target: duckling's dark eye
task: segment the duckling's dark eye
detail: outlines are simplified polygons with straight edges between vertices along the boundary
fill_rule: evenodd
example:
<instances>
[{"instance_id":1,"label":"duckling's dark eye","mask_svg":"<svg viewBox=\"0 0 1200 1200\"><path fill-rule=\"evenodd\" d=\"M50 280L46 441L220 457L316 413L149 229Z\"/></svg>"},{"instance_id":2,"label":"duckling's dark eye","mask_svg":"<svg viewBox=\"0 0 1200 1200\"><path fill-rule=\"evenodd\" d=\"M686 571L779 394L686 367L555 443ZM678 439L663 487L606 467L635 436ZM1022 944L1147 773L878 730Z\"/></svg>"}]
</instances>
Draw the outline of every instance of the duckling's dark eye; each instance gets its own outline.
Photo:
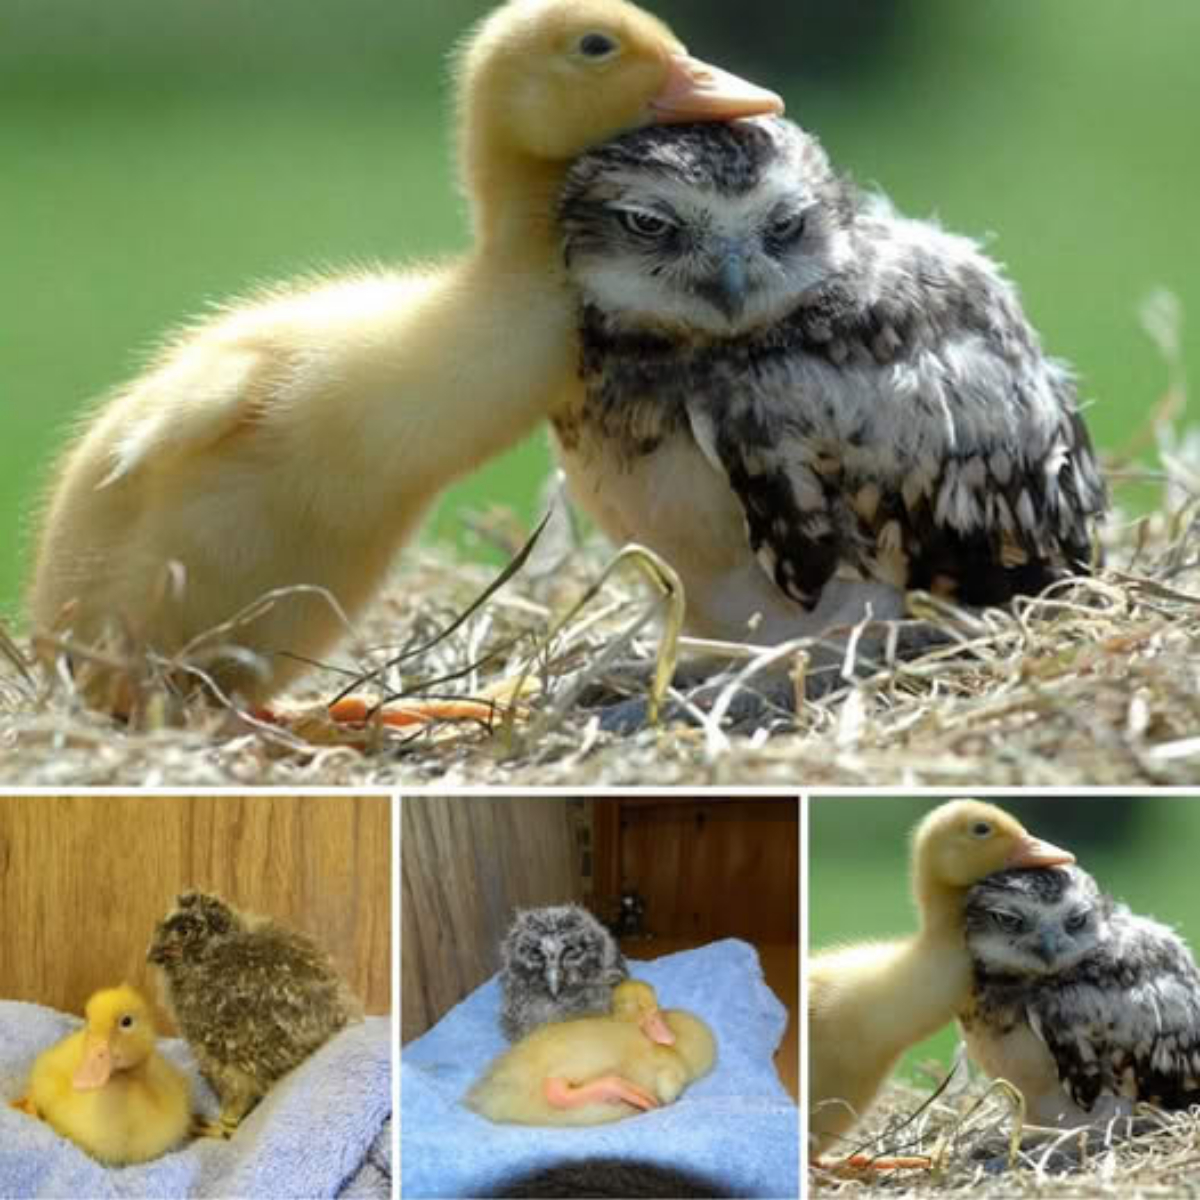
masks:
<instances>
[{"instance_id":1,"label":"duckling's dark eye","mask_svg":"<svg viewBox=\"0 0 1200 1200\"><path fill-rule=\"evenodd\" d=\"M983 821L977 821L971 827L970 831L972 836L978 838L985 838L991 835L993 831L993 827L989 822Z\"/></svg>"},{"instance_id":2,"label":"duckling's dark eye","mask_svg":"<svg viewBox=\"0 0 1200 1200\"><path fill-rule=\"evenodd\" d=\"M618 217L624 227L630 232L642 238L659 238L670 232L673 227L672 222L660 215L647 209L635 208L619 209Z\"/></svg>"},{"instance_id":3,"label":"duckling's dark eye","mask_svg":"<svg viewBox=\"0 0 1200 1200\"><path fill-rule=\"evenodd\" d=\"M595 60L607 57L615 53L618 48L618 44L614 38L602 33L592 32L583 36L578 43L578 50L584 57Z\"/></svg>"},{"instance_id":4,"label":"duckling's dark eye","mask_svg":"<svg viewBox=\"0 0 1200 1200\"><path fill-rule=\"evenodd\" d=\"M135 1023L135 1018L131 1015L127 1014L120 1017L119 1025L121 1029L131 1029Z\"/></svg>"}]
</instances>

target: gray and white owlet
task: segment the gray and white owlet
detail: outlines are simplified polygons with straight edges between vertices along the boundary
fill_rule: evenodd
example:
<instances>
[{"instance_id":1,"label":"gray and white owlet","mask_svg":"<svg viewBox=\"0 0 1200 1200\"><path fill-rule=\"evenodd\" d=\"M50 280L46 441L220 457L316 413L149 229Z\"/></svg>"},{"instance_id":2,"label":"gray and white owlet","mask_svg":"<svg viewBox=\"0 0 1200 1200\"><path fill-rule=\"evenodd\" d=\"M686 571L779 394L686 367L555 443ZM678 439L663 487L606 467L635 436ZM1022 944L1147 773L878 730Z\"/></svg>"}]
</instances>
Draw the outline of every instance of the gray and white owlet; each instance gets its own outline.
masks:
<instances>
[{"instance_id":1,"label":"gray and white owlet","mask_svg":"<svg viewBox=\"0 0 1200 1200\"><path fill-rule=\"evenodd\" d=\"M268 919L241 912L214 894L188 890L177 897L176 905L156 926L146 959L161 969L164 1001L221 1103L219 1120L202 1124L199 1131L210 1136L228 1137L273 1084L312 1054L339 1030L362 1017L362 1007L341 978L328 954L307 936Z\"/></svg>"},{"instance_id":2,"label":"gray and white owlet","mask_svg":"<svg viewBox=\"0 0 1200 1200\"><path fill-rule=\"evenodd\" d=\"M972 241L896 213L884 198L861 192L834 172L817 139L788 121L768 118L698 126L658 126L635 131L582 155L569 174L558 210L567 269L580 298L582 398L565 407L553 423L557 452L575 498L613 541L648 544L676 568L686 587L689 631L703 637L770 644L863 619L868 603L877 620L903 615L905 589L926 589L969 606L996 605L1089 566L1094 521L1106 508L1106 494L1068 368L1045 355L1012 285Z\"/></svg>"},{"instance_id":3,"label":"gray and white owlet","mask_svg":"<svg viewBox=\"0 0 1200 1200\"><path fill-rule=\"evenodd\" d=\"M590 912L575 903L519 911L501 944L500 979L503 995L500 1023L505 1036L514 1042L545 1022L610 1011L612 988L629 975L616 940Z\"/></svg>"},{"instance_id":4,"label":"gray and white owlet","mask_svg":"<svg viewBox=\"0 0 1200 1200\"><path fill-rule=\"evenodd\" d=\"M1091 876L1073 866L999 872L972 887L965 906L966 936L974 967L973 998L960 1020L970 1057L991 1076L1006 1078L1024 1093L1031 1123L1072 1128L1128 1114L1138 1101L1178 1110L1200 1102L1200 973L1185 942L1167 926L1137 915L1099 890Z\"/></svg>"}]
</instances>

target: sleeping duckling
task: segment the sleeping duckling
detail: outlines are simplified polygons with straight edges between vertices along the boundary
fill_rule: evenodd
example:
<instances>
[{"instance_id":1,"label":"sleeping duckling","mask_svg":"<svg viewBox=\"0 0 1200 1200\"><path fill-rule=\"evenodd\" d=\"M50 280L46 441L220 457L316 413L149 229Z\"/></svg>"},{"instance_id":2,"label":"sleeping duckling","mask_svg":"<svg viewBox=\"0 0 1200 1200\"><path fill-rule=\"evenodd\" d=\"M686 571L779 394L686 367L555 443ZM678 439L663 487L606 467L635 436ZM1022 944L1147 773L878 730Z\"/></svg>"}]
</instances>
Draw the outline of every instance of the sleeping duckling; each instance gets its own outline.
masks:
<instances>
[{"instance_id":1,"label":"sleeping duckling","mask_svg":"<svg viewBox=\"0 0 1200 1200\"><path fill-rule=\"evenodd\" d=\"M30 1074L27 1096L19 1106L39 1117L101 1162L115 1166L147 1161L165 1153L185 1138L191 1117L190 1086L186 1076L157 1051L154 1025L146 1002L131 986L125 985L95 993L86 1004L86 1025L38 1056Z\"/></svg>"},{"instance_id":2,"label":"sleeping duckling","mask_svg":"<svg viewBox=\"0 0 1200 1200\"><path fill-rule=\"evenodd\" d=\"M948 1023L965 1005L971 993L971 961L967 950L964 923L965 897L972 884L1000 869L1048 866L1073 862L1073 854L1031 836L1017 820L997 807L974 800L954 800L935 809L913 831L911 850L912 884L920 923L918 933L900 940L845 946L814 954L808 966L810 1138L818 1152L835 1143L863 1115L904 1050Z\"/></svg>"},{"instance_id":3,"label":"sleeping duckling","mask_svg":"<svg viewBox=\"0 0 1200 1200\"><path fill-rule=\"evenodd\" d=\"M457 262L296 282L232 305L177 335L145 373L100 405L58 467L40 525L29 599L31 624L87 648L146 649L202 668L219 689L257 706L277 694L346 632L340 615L360 612L437 494L450 482L517 441L576 384L575 311L560 259L553 212L570 159L623 129L653 122L721 118L781 110L780 98L692 58L665 25L623 0L509 0L482 22L462 48L457 71L459 172L470 210L475 245ZM137 684L107 656L80 653L71 662L82 694L95 706L126 715L138 706Z\"/></svg>"},{"instance_id":4,"label":"sleeping duckling","mask_svg":"<svg viewBox=\"0 0 1200 1200\"><path fill-rule=\"evenodd\" d=\"M614 988L612 1015L571 1019L540 1026L495 1060L465 1098L466 1105L492 1121L538 1125L592 1125L616 1121L676 1100L688 1084L708 1073L716 1059L715 1039L705 1022L684 1010L660 1010L653 987L631 979Z\"/></svg>"}]
</instances>

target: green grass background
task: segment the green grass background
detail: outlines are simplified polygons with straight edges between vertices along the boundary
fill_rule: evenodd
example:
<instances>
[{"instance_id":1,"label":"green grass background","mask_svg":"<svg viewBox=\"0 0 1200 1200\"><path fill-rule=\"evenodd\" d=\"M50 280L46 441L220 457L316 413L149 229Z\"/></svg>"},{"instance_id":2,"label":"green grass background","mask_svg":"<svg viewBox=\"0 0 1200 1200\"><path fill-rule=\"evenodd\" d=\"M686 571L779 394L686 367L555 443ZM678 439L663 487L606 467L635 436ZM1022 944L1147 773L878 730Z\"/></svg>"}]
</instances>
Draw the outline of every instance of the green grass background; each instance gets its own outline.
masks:
<instances>
[{"instance_id":1,"label":"green grass background","mask_svg":"<svg viewBox=\"0 0 1200 1200\"><path fill-rule=\"evenodd\" d=\"M489 7L480 0L448 0L436 6L409 0L5 0L0 15L0 614L16 606L33 509L49 465L83 403L130 376L163 331L209 304L260 282L361 261L401 262L461 248L465 235L449 159L444 55L460 31ZM1050 348L1078 364L1099 443L1119 445L1160 393L1165 372L1135 319L1138 304L1153 287L1166 284L1194 310L1200 297L1200 246L1194 209L1200 175L1199 3L1181 0L1133 6L1125 0L931 0L898 6L871 54L861 53L853 26L822 42L823 21L842 0L795 10L767 1L672 0L655 5L699 52L783 91L793 117L821 134L836 161L916 214L936 213L953 229L993 237L992 251L1009 265ZM436 536L461 536L463 508L501 502L529 515L549 466L540 434L449 493L432 522ZM877 24L882 10L860 3L855 20Z\"/></svg>"},{"instance_id":2,"label":"green grass background","mask_svg":"<svg viewBox=\"0 0 1200 1200\"><path fill-rule=\"evenodd\" d=\"M1090 797L1072 813L1059 797L994 801L1017 815L1031 831L1075 852L1079 865L1096 877L1102 888L1128 904L1136 912L1154 917L1174 927L1195 946L1200 944L1200 917L1195 878L1196 849L1200 844L1200 797L1139 797L1127 826L1120 826L1115 837L1104 838L1119 822L1112 798ZM833 797L810 801L808 907L810 948L814 950L837 943L904 935L916 928L909 892L907 836L912 826L941 800L894 797ZM916 1064L935 1058L950 1064L958 1037L951 1026L907 1053L901 1069L912 1075Z\"/></svg>"}]
</instances>

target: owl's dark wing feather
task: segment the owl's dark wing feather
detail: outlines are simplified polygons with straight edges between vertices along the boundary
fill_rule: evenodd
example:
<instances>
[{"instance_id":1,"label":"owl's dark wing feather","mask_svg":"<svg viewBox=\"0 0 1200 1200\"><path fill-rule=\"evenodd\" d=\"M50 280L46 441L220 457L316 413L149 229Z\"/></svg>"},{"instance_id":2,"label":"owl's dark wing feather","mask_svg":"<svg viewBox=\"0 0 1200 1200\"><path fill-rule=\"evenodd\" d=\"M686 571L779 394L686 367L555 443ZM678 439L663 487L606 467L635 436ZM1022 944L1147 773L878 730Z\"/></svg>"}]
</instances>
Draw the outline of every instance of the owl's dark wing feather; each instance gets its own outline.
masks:
<instances>
[{"instance_id":1,"label":"owl's dark wing feather","mask_svg":"<svg viewBox=\"0 0 1200 1200\"><path fill-rule=\"evenodd\" d=\"M1055 981L1053 986L1040 988L1026 1006L1031 1026L1053 1055L1062 1084L1075 1103L1090 1112L1100 1095L1110 1094L1178 1110L1200 1101L1200 976L1183 942L1157 923L1124 914L1116 953L1097 954Z\"/></svg>"},{"instance_id":2,"label":"owl's dark wing feather","mask_svg":"<svg viewBox=\"0 0 1200 1200\"><path fill-rule=\"evenodd\" d=\"M910 276L927 284L915 301L861 305L834 287L819 302L807 303L771 330L695 360L686 408L696 440L739 497L753 550L781 590L809 607L840 564L901 588L925 588L977 605L1004 603L1015 594L1034 593L1065 573L1088 568L1093 520L1106 508L1105 490L1069 373L1042 354L1008 284L976 265L971 272L911 268Z\"/></svg>"}]
</instances>

